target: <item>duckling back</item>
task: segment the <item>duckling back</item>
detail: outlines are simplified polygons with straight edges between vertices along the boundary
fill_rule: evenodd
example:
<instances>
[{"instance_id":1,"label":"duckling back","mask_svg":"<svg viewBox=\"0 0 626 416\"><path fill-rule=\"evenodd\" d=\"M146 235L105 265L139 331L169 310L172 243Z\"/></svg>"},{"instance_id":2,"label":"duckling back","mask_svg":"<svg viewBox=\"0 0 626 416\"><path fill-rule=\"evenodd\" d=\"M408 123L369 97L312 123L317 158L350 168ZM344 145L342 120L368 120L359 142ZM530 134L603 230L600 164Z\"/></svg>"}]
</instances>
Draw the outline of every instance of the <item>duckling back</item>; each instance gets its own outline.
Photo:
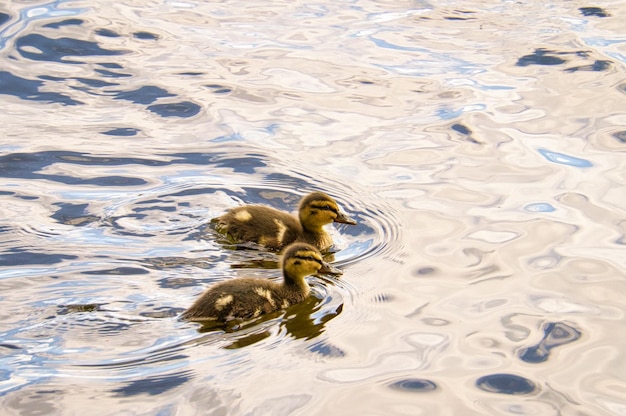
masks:
<instances>
[{"instance_id":1,"label":"duckling back","mask_svg":"<svg viewBox=\"0 0 626 416\"><path fill-rule=\"evenodd\" d=\"M231 238L237 242L253 242L264 246L270 249L277 250L296 240L303 235L302 228L299 221L293 216L289 214L270 207L255 205L250 205L232 209L225 214L213 220L216 224L216 231L226 234Z\"/></svg>"},{"instance_id":2,"label":"duckling back","mask_svg":"<svg viewBox=\"0 0 626 416\"><path fill-rule=\"evenodd\" d=\"M183 319L195 321L214 321L225 322L235 319L252 319L264 314L273 312L303 301L309 294L308 284L305 291L297 287L278 284L267 280L252 278L240 278L219 283L208 290L187 310L182 315Z\"/></svg>"}]
</instances>

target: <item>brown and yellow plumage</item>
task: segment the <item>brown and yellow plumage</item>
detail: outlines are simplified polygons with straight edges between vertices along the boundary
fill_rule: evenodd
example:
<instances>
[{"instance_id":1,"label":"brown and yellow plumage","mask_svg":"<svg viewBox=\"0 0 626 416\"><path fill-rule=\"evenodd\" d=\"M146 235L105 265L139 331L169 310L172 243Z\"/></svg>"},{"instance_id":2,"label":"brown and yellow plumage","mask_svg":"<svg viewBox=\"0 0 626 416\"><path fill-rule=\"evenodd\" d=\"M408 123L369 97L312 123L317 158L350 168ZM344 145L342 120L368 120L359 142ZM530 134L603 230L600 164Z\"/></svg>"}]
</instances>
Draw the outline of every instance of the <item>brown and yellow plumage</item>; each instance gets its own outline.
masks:
<instances>
[{"instance_id":1,"label":"brown and yellow plumage","mask_svg":"<svg viewBox=\"0 0 626 416\"><path fill-rule=\"evenodd\" d=\"M216 230L227 235L237 242L253 242L274 250L278 250L290 243L296 241L300 241L308 243L323 251L328 250L332 245L332 237L323 229L324 225L334 222L356 225L356 222L340 210L336 202L329 196L321 192L314 192L303 197L300 203L297 218L290 214L270 207L259 205L248 205L232 209L225 214L212 220L216 225Z\"/></svg>"},{"instance_id":2,"label":"brown and yellow plumage","mask_svg":"<svg viewBox=\"0 0 626 416\"><path fill-rule=\"evenodd\" d=\"M211 287L188 309L182 315L183 319L194 321L203 321L226 322L236 319L244 320L253 318L282 309L303 301L309 294L310 288L304 277L318 273L341 273L338 269L324 262L318 249L306 243L293 243L286 248L282 260L283 282L279 283L264 279L256 278L242 278L221 282Z\"/></svg>"}]
</instances>

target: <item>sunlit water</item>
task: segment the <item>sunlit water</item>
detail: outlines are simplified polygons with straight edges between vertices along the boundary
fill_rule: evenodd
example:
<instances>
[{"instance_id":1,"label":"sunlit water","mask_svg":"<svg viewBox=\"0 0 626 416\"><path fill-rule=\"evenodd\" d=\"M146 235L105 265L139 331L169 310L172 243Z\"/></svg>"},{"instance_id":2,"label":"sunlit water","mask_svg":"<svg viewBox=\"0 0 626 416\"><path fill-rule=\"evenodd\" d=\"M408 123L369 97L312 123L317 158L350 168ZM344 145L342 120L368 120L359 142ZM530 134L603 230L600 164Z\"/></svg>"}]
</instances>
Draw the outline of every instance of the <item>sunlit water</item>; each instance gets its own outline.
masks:
<instances>
[{"instance_id":1,"label":"sunlit water","mask_svg":"<svg viewBox=\"0 0 626 416\"><path fill-rule=\"evenodd\" d=\"M0 407L2 414L305 415L626 415L626 254L626 90L624 2L438 2L352 1L338 2L68 1L4 1L0 7L0 124L2 128L0 150ZM309 277L313 293L306 302L231 332L205 332L176 318L211 283L244 275L279 279L276 254L230 248L207 225L208 220L241 203L261 203L293 211L302 195L313 190L329 192L360 225L331 228L337 251L333 258L343 277Z\"/></svg>"}]
</instances>

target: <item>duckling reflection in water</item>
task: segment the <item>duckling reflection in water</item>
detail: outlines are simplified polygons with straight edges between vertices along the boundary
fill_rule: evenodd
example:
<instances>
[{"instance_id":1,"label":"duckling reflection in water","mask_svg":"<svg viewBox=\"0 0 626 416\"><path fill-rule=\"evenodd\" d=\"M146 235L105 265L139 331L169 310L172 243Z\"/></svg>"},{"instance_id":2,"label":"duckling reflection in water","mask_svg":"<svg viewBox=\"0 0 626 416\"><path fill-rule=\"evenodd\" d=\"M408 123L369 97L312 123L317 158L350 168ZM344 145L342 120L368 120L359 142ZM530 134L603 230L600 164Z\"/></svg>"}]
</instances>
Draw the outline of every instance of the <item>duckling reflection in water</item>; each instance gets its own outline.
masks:
<instances>
[{"instance_id":1,"label":"duckling reflection in water","mask_svg":"<svg viewBox=\"0 0 626 416\"><path fill-rule=\"evenodd\" d=\"M295 241L305 242L314 246L323 251L329 250L333 243L331 236L324 230L323 226L333 222L355 225L356 221L340 211L336 202L329 196L321 192L313 192L303 197L299 205L298 218L286 212L265 206L257 205L247 205L229 210L226 214L212 220L217 231L225 234L236 242L252 242L273 250L278 250Z\"/></svg>"},{"instance_id":2,"label":"duckling reflection in water","mask_svg":"<svg viewBox=\"0 0 626 416\"><path fill-rule=\"evenodd\" d=\"M259 278L242 278L221 282L211 287L188 309L181 316L184 320L225 323L237 319L244 320L256 318L262 315L283 309L305 300L309 294L310 288L304 277L311 275L321 273L341 274L341 271L323 261L322 256L318 249L306 243L293 243L286 248L282 260L283 282L279 283Z\"/></svg>"}]
</instances>

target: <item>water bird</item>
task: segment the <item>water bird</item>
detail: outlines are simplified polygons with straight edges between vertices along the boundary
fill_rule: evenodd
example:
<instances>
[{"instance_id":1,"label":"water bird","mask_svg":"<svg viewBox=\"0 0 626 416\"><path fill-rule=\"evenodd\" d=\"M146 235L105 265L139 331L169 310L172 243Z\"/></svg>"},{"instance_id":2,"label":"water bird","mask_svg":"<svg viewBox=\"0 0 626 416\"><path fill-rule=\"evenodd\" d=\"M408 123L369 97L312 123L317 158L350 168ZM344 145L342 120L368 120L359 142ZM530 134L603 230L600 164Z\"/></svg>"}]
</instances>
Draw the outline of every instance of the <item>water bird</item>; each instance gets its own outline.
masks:
<instances>
[{"instance_id":1,"label":"water bird","mask_svg":"<svg viewBox=\"0 0 626 416\"><path fill-rule=\"evenodd\" d=\"M278 250L293 242L297 241L309 243L322 251L327 251L333 244L331 236L324 230L323 226L333 222L356 225L356 221L340 210L335 200L323 192L313 192L303 197L300 201L297 218L289 213L270 207L261 205L246 205L232 209L223 215L212 220L217 231L226 235L236 243L252 242L273 250Z\"/></svg>"},{"instance_id":2,"label":"water bird","mask_svg":"<svg viewBox=\"0 0 626 416\"><path fill-rule=\"evenodd\" d=\"M285 249L282 259L282 265L283 279L282 283L260 278L239 278L218 283L208 289L196 300L194 304L181 315L182 319L191 321L225 323L234 320L246 320L283 309L305 300L310 292L310 288L304 277L311 275L321 273L341 274L340 270L325 262L319 250L308 243L293 243Z\"/></svg>"}]
</instances>

